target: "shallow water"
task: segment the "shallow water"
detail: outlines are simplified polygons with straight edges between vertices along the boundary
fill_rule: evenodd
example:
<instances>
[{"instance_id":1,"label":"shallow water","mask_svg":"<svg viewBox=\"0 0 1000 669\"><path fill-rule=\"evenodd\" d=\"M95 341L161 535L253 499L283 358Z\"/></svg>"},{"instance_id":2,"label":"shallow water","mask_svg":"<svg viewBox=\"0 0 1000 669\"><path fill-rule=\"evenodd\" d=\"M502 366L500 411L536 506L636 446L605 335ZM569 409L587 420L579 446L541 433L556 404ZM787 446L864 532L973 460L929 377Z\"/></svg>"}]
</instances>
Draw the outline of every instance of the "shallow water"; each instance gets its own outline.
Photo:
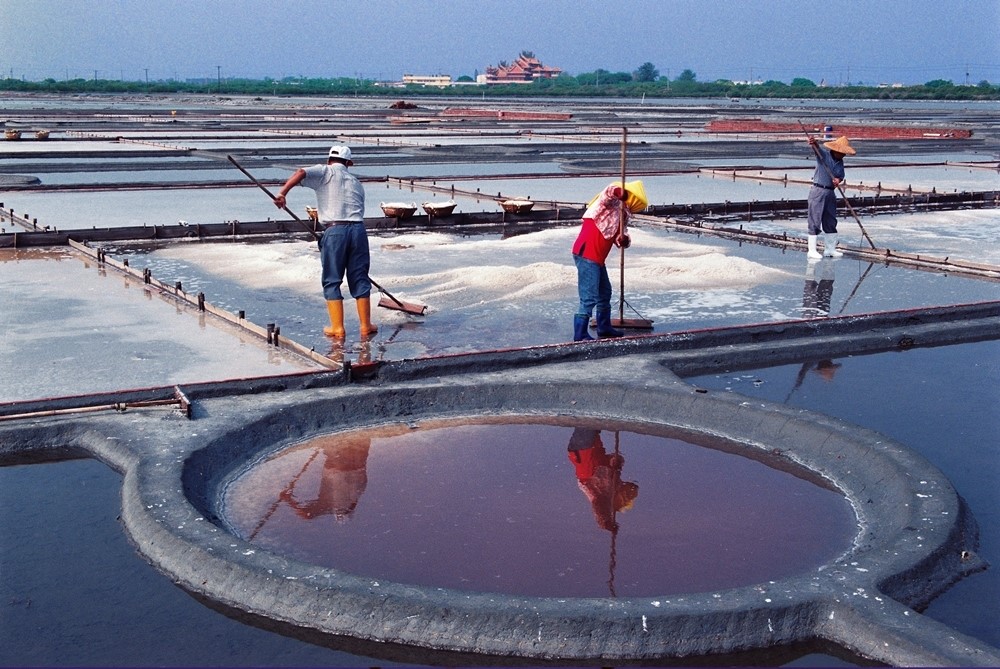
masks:
<instances>
[{"instance_id":1,"label":"shallow water","mask_svg":"<svg viewBox=\"0 0 1000 669\"><path fill-rule=\"evenodd\" d=\"M0 596L3 602L0 626L0 666L133 666L369 666L366 658L305 643L232 620L197 601L145 563L129 542L117 517L121 513L120 495L121 477L100 461L88 459L51 463L0 467L0 537L0 563Z\"/></svg>"},{"instance_id":2,"label":"shallow water","mask_svg":"<svg viewBox=\"0 0 1000 669\"><path fill-rule=\"evenodd\" d=\"M993 565L985 572L967 577L931 603L926 614L995 646L1000 646L1000 626L995 624L1000 611L1000 493L995 481L1000 480L1000 416L995 409L1000 405L1000 341L916 349L876 355L809 361L793 365L688 378L688 382L700 387L736 392L750 397L818 411L877 431L912 448L941 470L967 502L980 528L981 544L978 554Z\"/></svg>"},{"instance_id":3,"label":"shallow water","mask_svg":"<svg viewBox=\"0 0 1000 669\"><path fill-rule=\"evenodd\" d=\"M69 250L1 250L0 260L0 402L198 382L261 375L266 376L319 368L315 365L277 349L217 319L161 295L138 280L105 269Z\"/></svg>"},{"instance_id":4,"label":"shallow water","mask_svg":"<svg viewBox=\"0 0 1000 669\"><path fill-rule=\"evenodd\" d=\"M282 450L238 474L223 495L223 516L239 536L270 551L361 576L423 586L545 597L659 596L727 589L811 572L849 548L858 527L845 497L796 467L801 477L772 467L750 457L708 448L675 436L641 433L599 425L562 425L512 420L501 422L460 422L401 425L318 437Z\"/></svg>"}]
</instances>

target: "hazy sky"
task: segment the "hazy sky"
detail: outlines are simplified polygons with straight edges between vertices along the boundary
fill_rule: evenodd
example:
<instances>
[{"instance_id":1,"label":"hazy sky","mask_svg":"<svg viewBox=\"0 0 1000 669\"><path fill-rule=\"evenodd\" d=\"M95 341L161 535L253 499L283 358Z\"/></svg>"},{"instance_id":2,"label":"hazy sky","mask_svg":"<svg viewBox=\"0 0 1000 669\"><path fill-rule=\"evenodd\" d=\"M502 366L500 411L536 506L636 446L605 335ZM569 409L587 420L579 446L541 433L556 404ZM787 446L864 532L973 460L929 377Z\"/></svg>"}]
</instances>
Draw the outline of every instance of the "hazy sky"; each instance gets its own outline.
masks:
<instances>
[{"instance_id":1,"label":"hazy sky","mask_svg":"<svg viewBox=\"0 0 1000 669\"><path fill-rule=\"evenodd\" d=\"M0 0L0 76L33 80L77 78L130 79L334 77L341 76L397 80L404 74L473 75L501 61L513 61L522 50L532 51L542 62L575 74L601 69L630 72L649 61L664 75L675 79L684 68L693 70L699 81L774 79L789 82L796 76L831 83L919 83L942 78L958 83L1000 82L1000 0L615 0L609 3L592 0Z\"/></svg>"}]
</instances>

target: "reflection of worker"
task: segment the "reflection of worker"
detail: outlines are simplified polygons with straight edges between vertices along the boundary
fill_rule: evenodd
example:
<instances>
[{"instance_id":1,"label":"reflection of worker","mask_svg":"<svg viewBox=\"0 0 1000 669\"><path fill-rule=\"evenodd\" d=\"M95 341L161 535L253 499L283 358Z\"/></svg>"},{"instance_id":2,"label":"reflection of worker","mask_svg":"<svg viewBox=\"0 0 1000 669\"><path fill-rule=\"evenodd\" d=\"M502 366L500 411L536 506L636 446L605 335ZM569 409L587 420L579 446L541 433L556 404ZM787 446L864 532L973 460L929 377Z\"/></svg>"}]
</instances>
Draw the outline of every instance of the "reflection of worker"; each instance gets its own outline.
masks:
<instances>
[{"instance_id":1,"label":"reflection of worker","mask_svg":"<svg viewBox=\"0 0 1000 669\"><path fill-rule=\"evenodd\" d=\"M803 294L803 310L805 318L817 318L829 316L835 275L834 262L825 260L818 263L812 262L808 263ZM798 375L794 389L800 386L808 371L813 371L827 381L832 381L836 372L842 365L831 360L821 360L815 363L809 362L803 363Z\"/></svg>"},{"instance_id":2,"label":"reflection of worker","mask_svg":"<svg viewBox=\"0 0 1000 669\"><path fill-rule=\"evenodd\" d=\"M836 371L843 365L830 360L822 360L817 362L814 371L818 375L826 381L833 381Z\"/></svg>"},{"instance_id":3,"label":"reflection of worker","mask_svg":"<svg viewBox=\"0 0 1000 669\"><path fill-rule=\"evenodd\" d=\"M824 142L821 146L815 137L810 136L808 141L815 151L817 164L812 180L812 186L808 194L808 258L816 260L824 256L837 258L844 254L836 250L837 240L837 227L836 210L837 202L836 189L843 184L845 177L843 158L847 155L853 155L857 152L850 146L847 136L842 136L833 141ZM817 242L820 232L824 233L824 250L822 256L817 249Z\"/></svg>"},{"instance_id":4,"label":"reflection of worker","mask_svg":"<svg viewBox=\"0 0 1000 669\"><path fill-rule=\"evenodd\" d=\"M339 520L344 520L354 511L367 485L366 465L372 438L363 434L357 435L334 435L318 441L317 448L321 448L325 459L316 499L300 502L295 498L293 485L282 491L280 498L291 506L301 518L311 519L321 515L333 515Z\"/></svg>"},{"instance_id":5,"label":"reflection of worker","mask_svg":"<svg viewBox=\"0 0 1000 669\"><path fill-rule=\"evenodd\" d=\"M807 264L802 306L805 318L815 318L828 316L830 311L835 274L834 262L825 260L818 263L811 262Z\"/></svg>"},{"instance_id":6,"label":"reflection of worker","mask_svg":"<svg viewBox=\"0 0 1000 669\"><path fill-rule=\"evenodd\" d=\"M626 229L631 215L645 209L648 204L642 181L626 182L623 189L621 183L608 185L589 205L583 215L581 229L572 249L578 280L579 306L574 318L574 341L593 340L588 331L591 313L595 312L598 337L621 337L623 332L612 327L610 318L612 289L605 262L613 246L628 248L631 242Z\"/></svg>"},{"instance_id":7,"label":"reflection of worker","mask_svg":"<svg viewBox=\"0 0 1000 669\"><path fill-rule=\"evenodd\" d=\"M355 299L360 322L360 335L364 338L377 332L377 327L370 322L370 294L372 285L369 277L370 259L369 244L364 224L365 192L361 182L347 171L347 166L353 165L351 150L348 146L336 145L329 150L327 163L296 170L273 200L280 209L286 207L286 195L295 186L301 184L316 191L318 219L326 227L319 241L322 270L322 284L331 324L323 333L334 338L345 338L341 285L346 275L350 292Z\"/></svg>"},{"instance_id":8,"label":"reflection of worker","mask_svg":"<svg viewBox=\"0 0 1000 669\"><path fill-rule=\"evenodd\" d=\"M621 480L621 472L625 459L618 453L608 455L603 445L599 430L579 427L574 430L568 445L568 458L575 468L579 486L590 501L595 518L601 528L615 533L618 528L615 518L616 512L631 509L638 494L638 484Z\"/></svg>"}]
</instances>

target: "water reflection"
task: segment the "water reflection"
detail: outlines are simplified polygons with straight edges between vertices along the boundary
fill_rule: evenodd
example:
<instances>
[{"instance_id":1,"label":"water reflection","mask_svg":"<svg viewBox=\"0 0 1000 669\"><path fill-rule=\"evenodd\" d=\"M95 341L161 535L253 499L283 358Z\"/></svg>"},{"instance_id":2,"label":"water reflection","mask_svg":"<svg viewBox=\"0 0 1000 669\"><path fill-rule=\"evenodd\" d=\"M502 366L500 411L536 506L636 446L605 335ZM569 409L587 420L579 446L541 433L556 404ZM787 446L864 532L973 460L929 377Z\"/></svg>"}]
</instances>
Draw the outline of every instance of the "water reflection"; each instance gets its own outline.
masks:
<instances>
[{"instance_id":1,"label":"water reflection","mask_svg":"<svg viewBox=\"0 0 1000 669\"><path fill-rule=\"evenodd\" d=\"M301 500L296 497L294 487L298 477L292 480L287 487L280 492L279 499L289 505L299 517L307 520L324 515L331 515L339 521L345 521L355 509L367 483L366 463L372 439L363 432L339 438L326 437L320 440L302 471L303 475L316 457L322 454L323 460L318 491L313 498Z\"/></svg>"},{"instance_id":2,"label":"water reflection","mask_svg":"<svg viewBox=\"0 0 1000 669\"><path fill-rule=\"evenodd\" d=\"M377 338L377 334L363 336L356 341L333 340L330 347L324 355L338 365L342 365L353 356L357 356L351 364L364 365L377 361L385 360L388 347L404 328L402 325L396 325L389 336L385 339ZM383 334L387 328L380 328L379 334Z\"/></svg>"},{"instance_id":3,"label":"water reflection","mask_svg":"<svg viewBox=\"0 0 1000 669\"><path fill-rule=\"evenodd\" d=\"M625 460L620 451L620 433L615 431L615 451L609 455L604 446L599 430L586 427L576 427L573 432L568 445L568 457L574 467L579 486L590 502L593 513L599 527L611 533L608 586L610 596L617 597L614 583L617 558L617 548L616 544L619 527L616 513L632 509L640 489L635 481L623 481L621 475Z\"/></svg>"},{"instance_id":4,"label":"water reflection","mask_svg":"<svg viewBox=\"0 0 1000 669\"><path fill-rule=\"evenodd\" d=\"M580 488L589 500L598 526L615 534L619 528L615 514L632 508L638 493L638 483L622 480L621 474L625 459L620 453L617 432L615 453L608 455L602 441L600 431L591 428L577 427L573 432L568 445L569 459L573 463Z\"/></svg>"},{"instance_id":5,"label":"water reflection","mask_svg":"<svg viewBox=\"0 0 1000 669\"><path fill-rule=\"evenodd\" d=\"M803 296L802 310L805 318L815 318L829 316L835 276L835 262L831 259L825 257L821 260L809 262L807 266Z\"/></svg>"},{"instance_id":6,"label":"water reflection","mask_svg":"<svg viewBox=\"0 0 1000 669\"><path fill-rule=\"evenodd\" d=\"M637 433L618 425L549 423L520 418L508 423L460 420L384 426L363 431L329 434L290 446L238 473L223 493L221 515L236 534L267 550L303 561L367 577L417 585L535 596L624 597L701 591L759 583L818 567L848 546L857 528L848 500L815 478L785 462L768 464L745 456L743 448L714 442L708 447L673 433ZM639 479L642 475L642 504L638 503ZM574 470L567 476L567 457Z\"/></svg>"},{"instance_id":7,"label":"water reflection","mask_svg":"<svg viewBox=\"0 0 1000 669\"><path fill-rule=\"evenodd\" d=\"M825 257L818 261L810 261L807 266L802 308L804 318L822 318L830 315L835 275L836 260ZM832 381L836 372L842 365L830 359L824 359L817 361L804 361L798 372L793 386L785 400L786 404L795 392L801 387L808 373L812 371L825 381ZM867 274L867 270L861 277L848 297L840 311L842 312ZM869 264L868 270L873 266Z\"/></svg>"}]
</instances>

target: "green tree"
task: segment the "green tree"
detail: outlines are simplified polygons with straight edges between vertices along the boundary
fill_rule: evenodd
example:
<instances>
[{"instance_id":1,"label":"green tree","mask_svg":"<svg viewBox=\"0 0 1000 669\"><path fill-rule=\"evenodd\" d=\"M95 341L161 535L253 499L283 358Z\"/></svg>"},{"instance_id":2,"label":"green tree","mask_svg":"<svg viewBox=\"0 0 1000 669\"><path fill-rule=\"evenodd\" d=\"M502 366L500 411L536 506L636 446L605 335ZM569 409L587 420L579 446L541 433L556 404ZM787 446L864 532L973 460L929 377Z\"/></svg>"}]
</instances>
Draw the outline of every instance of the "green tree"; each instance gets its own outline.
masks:
<instances>
[{"instance_id":1,"label":"green tree","mask_svg":"<svg viewBox=\"0 0 1000 669\"><path fill-rule=\"evenodd\" d=\"M791 83L791 86L796 87L804 87L815 88L816 84L812 80L805 78L794 78Z\"/></svg>"},{"instance_id":2,"label":"green tree","mask_svg":"<svg viewBox=\"0 0 1000 669\"><path fill-rule=\"evenodd\" d=\"M654 82L659 76L659 72L651 62L644 62L633 74L634 80L638 82Z\"/></svg>"},{"instance_id":3,"label":"green tree","mask_svg":"<svg viewBox=\"0 0 1000 669\"><path fill-rule=\"evenodd\" d=\"M692 70L688 69L684 69L678 77L677 82L694 83L696 80L696 75Z\"/></svg>"}]
</instances>

